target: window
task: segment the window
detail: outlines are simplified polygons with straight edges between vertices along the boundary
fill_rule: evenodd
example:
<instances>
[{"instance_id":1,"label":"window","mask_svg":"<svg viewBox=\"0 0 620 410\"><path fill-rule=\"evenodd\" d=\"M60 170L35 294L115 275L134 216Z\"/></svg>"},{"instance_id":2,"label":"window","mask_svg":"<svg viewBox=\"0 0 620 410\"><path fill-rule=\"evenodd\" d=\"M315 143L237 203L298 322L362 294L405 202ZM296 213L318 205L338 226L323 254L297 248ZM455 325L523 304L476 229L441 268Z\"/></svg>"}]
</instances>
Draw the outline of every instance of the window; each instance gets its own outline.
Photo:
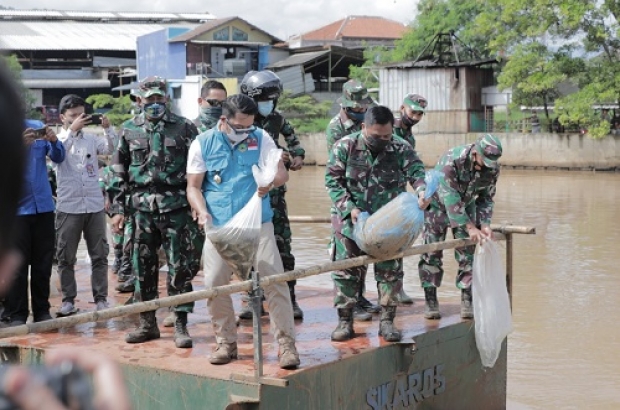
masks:
<instances>
[{"instance_id":1,"label":"window","mask_svg":"<svg viewBox=\"0 0 620 410\"><path fill-rule=\"evenodd\" d=\"M248 34L245 32L235 27L233 27L232 32L232 40L235 41L248 41Z\"/></svg>"},{"instance_id":2,"label":"window","mask_svg":"<svg viewBox=\"0 0 620 410\"><path fill-rule=\"evenodd\" d=\"M172 98L175 99L180 99L182 95L182 87L180 86L173 86L172 88L171 86L172 92Z\"/></svg>"},{"instance_id":3,"label":"window","mask_svg":"<svg viewBox=\"0 0 620 410\"><path fill-rule=\"evenodd\" d=\"M217 31L213 33L213 39L217 41L228 41L229 39L229 28L228 26L224 28Z\"/></svg>"}]
</instances>

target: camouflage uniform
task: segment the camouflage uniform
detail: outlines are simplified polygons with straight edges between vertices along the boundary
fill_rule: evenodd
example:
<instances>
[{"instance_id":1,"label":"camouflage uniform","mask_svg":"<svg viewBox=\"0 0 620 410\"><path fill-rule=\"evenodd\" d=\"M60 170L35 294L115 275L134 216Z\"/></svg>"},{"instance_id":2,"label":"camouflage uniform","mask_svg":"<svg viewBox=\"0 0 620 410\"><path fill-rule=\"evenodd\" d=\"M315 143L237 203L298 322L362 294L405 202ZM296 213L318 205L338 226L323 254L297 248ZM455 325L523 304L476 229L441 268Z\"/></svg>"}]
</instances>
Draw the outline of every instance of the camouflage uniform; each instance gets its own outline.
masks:
<instances>
[{"instance_id":1,"label":"camouflage uniform","mask_svg":"<svg viewBox=\"0 0 620 410\"><path fill-rule=\"evenodd\" d=\"M134 279L132 276L131 255L131 239L133 234L131 220L128 213L125 220L123 233L112 233L112 240L115 258L114 262L113 269L119 276L119 281L130 281ZM107 166L102 169L102 175L100 180L100 184L105 196L111 205L113 199L108 194L108 189L112 176L111 166ZM125 211L129 213L129 208L125 206Z\"/></svg>"},{"instance_id":2,"label":"camouflage uniform","mask_svg":"<svg viewBox=\"0 0 620 410\"><path fill-rule=\"evenodd\" d=\"M393 133L394 135L399 137L409 143L415 151L416 143L415 138L413 134L412 135L412 130L411 128L404 130L406 129L401 128L401 124L400 120L396 120Z\"/></svg>"},{"instance_id":3,"label":"camouflage uniform","mask_svg":"<svg viewBox=\"0 0 620 410\"><path fill-rule=\"evenodd\" d=\"M189 146L198 133L196 127L188 120L167 111L157 123L148 121L143 113L124 123L120 135L119 145L112 161L112 177L108 189L113 199L110 211L111 215L131 213L131 222L133 226L133 267L137 276L135 298L141 302L158 298L158 260L157 251L162 244L165 250L169 269L168 295L182 294L192 290L191 280L197 271L202 247L198 227L193 220L186 196L186 165ZM189 303L175 307L176 312L192 312L194 303Z\"/></svg>"},{"instance_id":4,"label":"camouflage uniform","mask_svg":"<svg viewBox=\"0 0 620 410\"><path fill-rule=\"evenodd\" d=\"M350 216L351 211L356 208L372 214L406 189L406 184L410 183L417 192L424 191L424 166L410 146L399 138L393 138L388 146L374 159L367 147L362 133L358 132L342 139L333 146L326 170L326 186L333 204L331 209L333 234L332 244L333 252L332 261L364 255L352 239L353 226ZM402 286L403 269L402 259L378 262L375 266L375 278L378 283L381 306L397 306L397 296ZM334 305L339 308L351 308L355 306L367 268L362 266L331 273L337 289Z\"/></svg>"},{"instance_id":5,"label":"camouflage uniform","mask_svg":"<svg viewBox=\"0 0 620 410\"><path fill-rule=\"evenodd\" d=\"M470 221L478 227L490 224L493 211L497 180L500 172L499 167L491 168L484 167L482 171L474 170L475 163L471 156L472 151L477 149L479 142L452 148L439 159L435 169L444 173L438 191L432 198L431 205L426 209L423 236L425 245L445 240L447 229L451 227L455 239L470 238L465 225ZM425 288L440 287L443 274L442 260L443 251L422 254L419 263L419 272L421 284ZM455 258L459 265L456 286L461 289L469 289L471 285L472 268L475 245L455 249ZM499 153L495 147L488 146L483 154L488 158L492 157L496 160L501 154L501 145Z\"/></svg>"},{"instance_id":6,"label":"camouflage uniform","mask_svg":"<svg viewBox=\"0 0 620 410\"><path fill-rule=\"evenodd\" d=\"M375 104L368 94L366 87L357 80L349 80L343 86L343 95L337 101L341 106L341 110L330 122L326 130L326 139L328 154L329 155L335 142L346 136L360 131L363 120L363 113L361 113L362 118L355 120L349 117L346 110L349 108L367 108Z\"/></svg>"},{"instance_id":7,"label":"camouflage uniform","mask_svg":"<svg viewBox=\"0 0 620 410\"><path fill-rule=\"evenodd\" d=\"M416 143L414 135L412 133L412 127L418 122L410 118L406 117L406 112L401 112L401 118L396 120L394 127L394 134L408 142L415 151L416 147ZM409 94L404 97L401 109L404 107L408 108L415 112L420 112L424 113L427 106L427 100L419 94Z\"/></svg>"},{"instance_id":8,"label":"camouflage uniform","mask_svg":"<svg viewBox=\"0 0 620 410\"><path fill-rule=\"evenodd\" d=\"M214 117L207 115L203 113L200 113L199 117L194 120L194 124L197 128L199 133L203 133L212 128L215 127L220 118L218 117Z\"/></svg>"},{"instance_id":9,"label":"camouflage uniform","mask_svg":"<svg viewBox=\"0 0 620 410\"><path fill-rule=\"evenodd\" d=\"M291 251L291 231L288 217L287 206L285 198L286 186L281 186L270 191L270 196L271 204L274 214L273 218L274 232L277 244L285 271L290 271L295 269L295 259ZM305 157L305 151L302 147L298 138L292 126L278 111L275 111L265 118L257 114L255 124L257 127L262 128L272 137L278 148L283 148L280 143L280 135L284 136L288 151L291 157ZM290 281L288 284L295 285L297 281Z\"/></svg>"}]
</instances>

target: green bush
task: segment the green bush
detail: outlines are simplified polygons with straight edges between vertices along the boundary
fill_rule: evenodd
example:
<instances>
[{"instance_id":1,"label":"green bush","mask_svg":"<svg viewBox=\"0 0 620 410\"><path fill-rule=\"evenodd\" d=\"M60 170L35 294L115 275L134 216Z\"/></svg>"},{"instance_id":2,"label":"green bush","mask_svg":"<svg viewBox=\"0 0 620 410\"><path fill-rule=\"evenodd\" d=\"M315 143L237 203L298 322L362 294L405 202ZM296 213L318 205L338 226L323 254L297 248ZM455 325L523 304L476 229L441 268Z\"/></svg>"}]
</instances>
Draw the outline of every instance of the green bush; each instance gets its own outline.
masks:
<instances>
[{"instance_id":1,"label":"green bush","mask_svg":"<svg viewBox=\"0 0 620 410\"><path fill-rule=\"evenodd\" d=\"M319 102L310 95L306 94L292 97L289 91L285 91L278 101L278 108L295 129L297 134L306 133L324 132L330 120L329 113L332 105L332 101L327 101Z\"/></svg>"}]
</instances>

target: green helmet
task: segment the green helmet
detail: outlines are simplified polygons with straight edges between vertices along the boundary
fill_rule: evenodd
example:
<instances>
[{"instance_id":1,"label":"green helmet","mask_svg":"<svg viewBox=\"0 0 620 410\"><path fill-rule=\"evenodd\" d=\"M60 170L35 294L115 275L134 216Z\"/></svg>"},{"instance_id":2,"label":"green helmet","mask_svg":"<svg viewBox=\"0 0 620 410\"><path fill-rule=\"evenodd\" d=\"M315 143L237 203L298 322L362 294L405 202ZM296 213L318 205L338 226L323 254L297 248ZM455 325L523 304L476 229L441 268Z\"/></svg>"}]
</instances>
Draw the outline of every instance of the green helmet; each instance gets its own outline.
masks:
<instances>
[{"instance_id":1,"label":"green helmet","mask_svg":"<svg viewBox=\"0 0 620 410\"><path fill-rule=\"evenodd\" d=\"M147 98L153 95L167 96L167 84L166 80L161 77L157 76L149 76L142 80L139 85L139 95L144 98Z\"/></svg>"},{"instance_id":2,"label":"green helmet","mask_svg":"<svg viewBox=\"0 0 620 410\"><path fill-rule=\"evenodd\" d=\"M360 82L356 80L350 80L343 84L343 95L336 101L344 108L365 108L374 103L373 99L368 94L367 88Z\"/></svg>"},{"instance_id":3,"label":"green helmet","mask_svg":"<svg viewBox=\"0 0 620 410\"><path fill-rule=\"evenodd\" d=\"M476 142L475 145L476 152L482 156L483 160L485 166L489 168L496 168L499 166L498 161L502 154L502 146L501 142L498 137L490 134L486 134L479 137Z\"/></svg>"},{"instance_id":4,"label":"green helmet","mask_svg":"<svg viewBox=\"0 0 620 410\"><path fill-rule=\"evenodd\" d=\"M426 99L422 96L417 94L408 94L403 100L403 105L410 108L413 111L425 112L428 103Z\"/></svg>"}]
</instances>

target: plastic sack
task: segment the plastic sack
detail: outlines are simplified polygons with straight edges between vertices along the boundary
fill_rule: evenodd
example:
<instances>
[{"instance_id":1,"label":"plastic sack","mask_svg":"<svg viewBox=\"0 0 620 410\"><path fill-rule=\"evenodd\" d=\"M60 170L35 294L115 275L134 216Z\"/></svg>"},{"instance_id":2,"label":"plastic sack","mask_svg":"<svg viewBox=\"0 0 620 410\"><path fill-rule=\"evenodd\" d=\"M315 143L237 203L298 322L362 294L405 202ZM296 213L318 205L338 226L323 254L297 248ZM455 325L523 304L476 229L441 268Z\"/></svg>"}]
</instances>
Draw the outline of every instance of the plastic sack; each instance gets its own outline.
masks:
<instances>
[{"instance_id":1,"label":"plastic sack","mask_svg":"<svg viewBox=\"0 0 620 410\"><path fill-rule=\"evenodd\" d=\"M512 321L510 304L506 284L506 276L504 266L500 256L498 245L493 241L488 240L477 246L473 266L473 305L475 321L475 340L484 367L493 367L500 353L503 341L512 330Z\"/></svg>"},{"instance_id":2,"label":"plastic sack","mask_svg":"<svg viewBox=\"0 0 620 410\"><path fill-rule=\"evenodd\" d=\"M403 192L389 202L372 215L362 211L354 227L353 239L362 251L376 258L388 258L405 250L413 244L422 230L424 223L424 211L419 208L417 195L407 192ZM425 198L430 198L437 190L442 173L435 170L426 171L425 181L426 185Z\"/></svg>"},{"instance_id":3,"label":"plastic sack","mask_svg":"<svg viewBox=\"0 0 620 410\"><path fill-rule=\"evenodd\" d=\"M260 239L262 219L262 199L256 192L245 206L239 211L225 224L219 228L215 228L207 232L207 237L225 262L229 265L235 275L241 280L248 280L255 261ZM271 150L263 161L259 162L259 166L253 165L252 169L254 178L259 187L269 186L274 180L282 153L282 149ZM203 261L210 256L203 253Z\"/></svg>"}]
</instances>

